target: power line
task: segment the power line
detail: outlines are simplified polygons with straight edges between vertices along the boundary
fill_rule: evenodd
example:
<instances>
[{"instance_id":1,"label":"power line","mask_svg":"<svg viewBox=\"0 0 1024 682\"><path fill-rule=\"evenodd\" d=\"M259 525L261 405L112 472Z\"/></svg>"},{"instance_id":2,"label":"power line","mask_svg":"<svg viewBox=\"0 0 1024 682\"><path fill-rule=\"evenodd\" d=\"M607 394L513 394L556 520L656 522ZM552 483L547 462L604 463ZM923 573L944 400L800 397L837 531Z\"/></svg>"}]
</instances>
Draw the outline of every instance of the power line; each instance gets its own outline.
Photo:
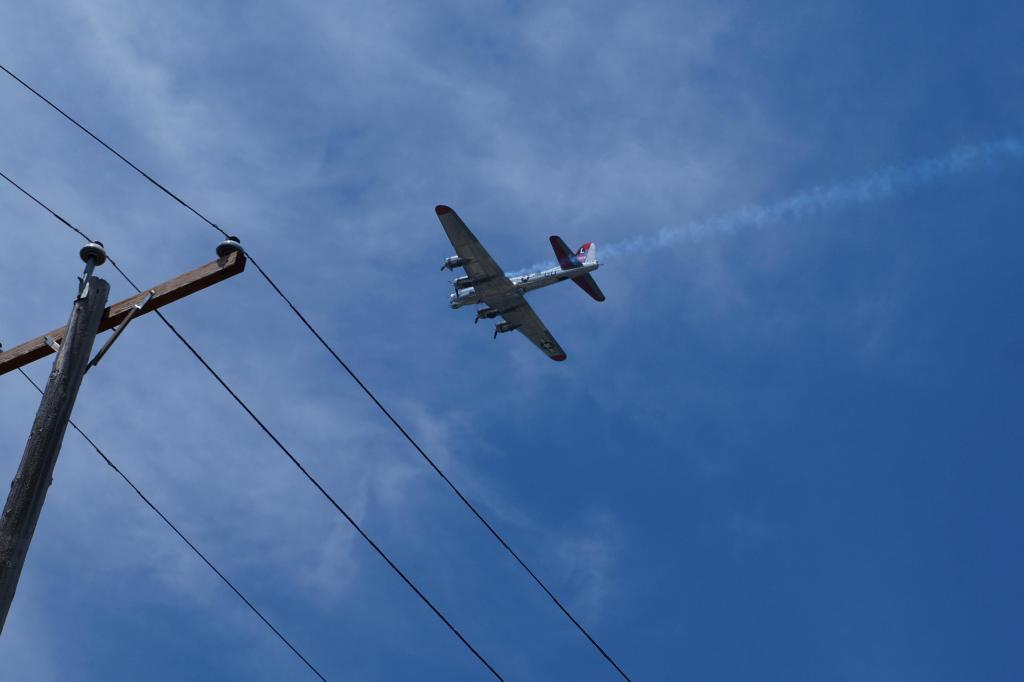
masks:
<instances>
[{"instance_id":1,"label":"power line","mask_svg":"<svg viewBox=\"0 0 1024 682\"><path fill-rule=\"evenodd\" d=\"M146 173L78 122L59 107L0 63L0 68L12 78L39 98L77 127L159 188L185 207L198 215L191 207ZM225 237L229 236L214 225L216 229L220 230Z\"/></svg>"},{"instance_id":2,"label":"power line","mask_svg":"<svg viewBox=\"0 0 1024 682\"><path fill-rule=\"evenodd\" d=\"M504 679L492 666L433 603L429 600L411 580L371 538L308 471L248 406L228 385L197 351L164 316L160 311L154 311L241 407L302 473L392 569L457 637L498 680Z\"/></svg>"},{"instance_id":3,"label":"power line","mask_svg":"<svg viewBox=\"0 0 1024 682\"><path fill-rule=\"evenodd\" d=\"M270 621L196 546L179 529L114 463L96 444L91 438L80 429L74 421L70 420L70 425L96 452L102 459L137 495L151 510L157 514L160 518L236 595L317 677L326 682L326 678ZM40 394L44 393L41 388L22 368L17 369Z\"/></svg>"},{"instance_id":4,"label":"power line","mask_svg":"<svg viewBox=\"0 0 1024 682\"><path fill-rule=\"evenodd\" d=\"M39 200L2 171L0 171L0 176L31 200L48 212L59 221L87 241L91 242L92 240L80 230Z\"/></svg>"},{"instance_id":5,"label":"power line","mask_svg":"<svg viewBox=\"0 0 1024 682\"><path fill-rule=\"evenodd\" d=\"M463 635L361 527L330 494L225 381L197 350L171 323L161 311L155 309L154 312L168 328L175 335L258 426L328 501L336 510L425 604L498 680L504 679L488 661ZM43 202L9 178L6 174L0 172L0 176L5 179L62 223L87 240L92 241L88 236L59 215ZM113 259L108 256L108 261L130 286L141 294L141 290Z\"/></svg>"},{"instance_id":6,"label":"power line","mask_svg":"<svg viewBox=\"0 0 1024 682\"><path fill-rule=\"evenodd\" d=\"M429 465L444 481L452 491L548 596L560 610L626 681L632 681L618 664L571 613L530 567L526 564L497 531L455 485L418 443L385 407L273 280L247 250L248 259L264 279L326 350L355 382ZM101 145L159 189L225 237L229 236L227 232L183 199L153 178L51 101L1 64L0 69Z\"/></svg>"}]
</instances>

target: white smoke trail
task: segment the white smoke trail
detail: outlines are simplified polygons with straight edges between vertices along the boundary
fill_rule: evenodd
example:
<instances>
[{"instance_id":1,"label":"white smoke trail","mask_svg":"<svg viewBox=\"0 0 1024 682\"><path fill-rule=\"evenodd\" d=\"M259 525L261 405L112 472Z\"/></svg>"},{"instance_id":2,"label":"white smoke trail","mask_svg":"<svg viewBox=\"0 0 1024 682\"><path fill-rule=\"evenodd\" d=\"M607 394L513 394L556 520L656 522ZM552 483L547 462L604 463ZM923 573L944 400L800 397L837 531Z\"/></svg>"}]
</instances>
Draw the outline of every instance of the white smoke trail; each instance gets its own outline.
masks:
<instances>
[{"instance_id":1,"label":"white smoke trail","mask_svg":"<svg viewBox=\"0 0 1024 682\"><path fill-rule=\"evenodd\" d=\"M715 232L732 232L742 228L772 225L787 219L797 219L855 204L862 204L890 197L942 179L998 168L1003 164L1024 158L1024 138L1007 138L984 144L961 146L942 156L923 160L903 167L889 166L862 178L811 189L769 204L749 207L683 226L663 228L654 234L645 234L598 246L601 260L653 252L683 240L697 241ZM555 261L545 261L508 274L512 276L554 267Z\"/></svg>"},{"instance_id":2,"label":"white smoke trail","mask_svg":"<svg viewBox=\"0 0 1024 682\"><path fill-rule=\"evenodd\" d=\"M786 219L797 219L855 204L861 204L889 197L946 178L999 168L1001 164L1024 158L1024 138L1008 138L999 141L959 147L942 156L900 167L890 166L862 178L808 190L770 204L750 207L679 227L664 228L653 234L639 235L602 246L599 251L601 260L651 252L686 239L697 241L713 232L730 232L747 227L761 227L778 223Z\"/></svg>"}]
</instances>

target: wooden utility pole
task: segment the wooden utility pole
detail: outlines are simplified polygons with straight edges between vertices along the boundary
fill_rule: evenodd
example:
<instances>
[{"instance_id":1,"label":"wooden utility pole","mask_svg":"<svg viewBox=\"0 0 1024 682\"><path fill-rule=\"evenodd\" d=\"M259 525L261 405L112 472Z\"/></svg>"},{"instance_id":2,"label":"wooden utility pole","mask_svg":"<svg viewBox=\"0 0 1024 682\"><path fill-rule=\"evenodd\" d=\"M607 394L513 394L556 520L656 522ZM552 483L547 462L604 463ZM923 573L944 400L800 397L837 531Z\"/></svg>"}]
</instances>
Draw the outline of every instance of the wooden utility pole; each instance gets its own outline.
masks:
<instances>
[{"instance_id":1,"label":"wooden utility pole","mask_svg":"<svg viewBox=\"0 0 1024 682\"><path fill-rule=\"evenodd\" d=\"M2 631L45 498L76 397L87 367L92 347L106 303L110 287L106 281L90 275L83 279L83 293L76 298L62 343L53 366L16 475L13 481L0 523L0 631Z\"/></svg>"},{"instance_id":2,"label":"wooden utility pole","mask_svg":"<svg viewBox=\"0 0 1024 682\"><path fill-rule=\"evenodd\" d=\"M91 365L95 365L132 319L241 272L245 265L245 255L235 238L220 243L217 249L219 259L105 309L109 288L108 282L91 275L93 267L105 261L105 254L98 242L82 248L82 257L87 264L68 324L0 354L0 375L53 352L57 355L25 449L0 520L0 634L3 629L54 470L64 435L82 379ZM90 363L89 357L97 333L115 327L114 335Z\"/></svg>"}]
</instances>

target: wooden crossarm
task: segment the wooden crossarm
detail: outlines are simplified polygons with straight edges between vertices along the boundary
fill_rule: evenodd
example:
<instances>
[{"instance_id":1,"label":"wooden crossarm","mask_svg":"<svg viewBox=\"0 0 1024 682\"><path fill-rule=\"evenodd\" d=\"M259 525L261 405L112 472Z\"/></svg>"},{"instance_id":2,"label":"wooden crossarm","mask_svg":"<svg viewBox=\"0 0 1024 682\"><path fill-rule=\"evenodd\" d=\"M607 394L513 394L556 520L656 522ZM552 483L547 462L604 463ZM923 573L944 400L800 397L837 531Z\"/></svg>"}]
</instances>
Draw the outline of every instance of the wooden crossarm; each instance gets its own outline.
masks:
<instances>
[{"instance_id":1,"label":"wooden crossarm","mask_svg":"<svg viewBox=\"0 0 1024 682\"><path fill-rule=\"evenodd\" d=\"M236 251L152 288L155 296L135 315L138 317L233 276L244 271L246 260L244 254ZM4 352L0 354L0 376L55 352L45 340L46 336L60 344L63 340L66 328L61 327ZM111 329L118 325L135 305L143 301L148 294L147 290L141 293L107 307L100 322L99 332Z\"/></svg>"}]
</instances>

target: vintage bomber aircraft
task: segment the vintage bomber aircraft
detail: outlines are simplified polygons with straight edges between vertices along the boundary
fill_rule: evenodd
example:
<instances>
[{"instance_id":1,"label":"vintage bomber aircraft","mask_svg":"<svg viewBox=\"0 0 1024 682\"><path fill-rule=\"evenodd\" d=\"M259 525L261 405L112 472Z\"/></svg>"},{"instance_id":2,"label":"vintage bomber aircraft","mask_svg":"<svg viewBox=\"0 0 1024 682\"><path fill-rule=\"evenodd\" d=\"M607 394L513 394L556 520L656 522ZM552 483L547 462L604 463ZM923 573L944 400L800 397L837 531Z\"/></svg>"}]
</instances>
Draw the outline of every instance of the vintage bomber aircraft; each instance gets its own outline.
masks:
<instances>
[{"instance_id":1,"label":"vintage bomber aircraft","mask_svg":"<svg viewBox=\"0 0 1024 682\"><path fill-rule=\"evenodd\" d=\"M439 205L434 209L457 254L444 260L442 270L463 267L467 275L454 279L455 292L449 296L451 308L483 304L477 311L475 322L500 316L506 321L496 324L494 336L517 329L554 361L564 361L567 355L523 297L525 293L569 278L598 302L606 299L590 273L599 267L594 243L586 243L574 253L559 236L551 236L550 241L558 260L559 267L539 272L509 277L501 269L455 212L447 206Z\"/></svg>"}]
</instances>

